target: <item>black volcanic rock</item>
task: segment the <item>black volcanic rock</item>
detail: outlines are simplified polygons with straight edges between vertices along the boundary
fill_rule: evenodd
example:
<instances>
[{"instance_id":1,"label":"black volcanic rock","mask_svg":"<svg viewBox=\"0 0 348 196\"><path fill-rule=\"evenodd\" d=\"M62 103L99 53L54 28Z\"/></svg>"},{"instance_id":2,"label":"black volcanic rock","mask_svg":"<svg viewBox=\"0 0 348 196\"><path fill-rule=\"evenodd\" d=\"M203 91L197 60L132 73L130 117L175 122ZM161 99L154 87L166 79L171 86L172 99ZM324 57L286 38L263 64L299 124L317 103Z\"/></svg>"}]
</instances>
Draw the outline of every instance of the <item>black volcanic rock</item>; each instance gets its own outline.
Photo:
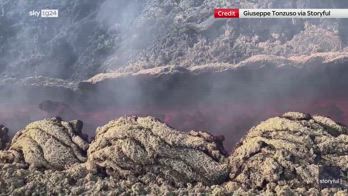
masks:
<instances>
[{"instance_id":1,"label":"black volcanic rock","mask_svg":"<svg viewBox=\"0 0 348 196\"><path fill-rule=\"evenodd\" d=\"M9 140L8 132L8 128L3 125L0 124L0 150L5 148L7 144L7 143Z\"/></svg>"}]
</instances>

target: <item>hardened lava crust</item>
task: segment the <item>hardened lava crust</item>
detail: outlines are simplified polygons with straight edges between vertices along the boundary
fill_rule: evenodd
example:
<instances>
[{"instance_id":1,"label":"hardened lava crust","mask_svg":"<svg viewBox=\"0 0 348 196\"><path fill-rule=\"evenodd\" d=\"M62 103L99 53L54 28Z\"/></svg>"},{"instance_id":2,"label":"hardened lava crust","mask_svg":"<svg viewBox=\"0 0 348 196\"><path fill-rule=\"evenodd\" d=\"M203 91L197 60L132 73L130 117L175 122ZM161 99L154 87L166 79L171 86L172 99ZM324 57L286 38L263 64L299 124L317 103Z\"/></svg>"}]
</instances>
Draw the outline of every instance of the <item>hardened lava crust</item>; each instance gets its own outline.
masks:
<instances>
[{"instance_id":1,"label":"hardened lava crust","mask_svg":"<svg viewBox=\"0 0 348 196\"><path fill-rule=\"evenodd\" d=\"M269 193L275 192L281 194L288 192L294 192L309 195L316 195L320 193L318 189L318 185L319 166L336 166L342 169L343 172L347 172L348 166L348 129L328 118L320 116L312 116L308 114L289 112L279 117L271 118L252 128L230 157L230 164L231 168L230 175L231 180L237 183L246 190L252 189L257 190L264 190Z\"/></svg>"},{"instance_id":2,"label":"hardened lava crust","mask_svg":"<svg viewBox=\"0 0 348 196\"><path fill-rule=\"evenodd\" d=\"M69 122L63 121L59 118L53 118L34 122L29 124L22 130L16 133L12 141L9 149L19 152L23 157L25 162L34 168L40 168L63 169L77 163L86 162L86 151L88 148L88 144L80 135L82 127L82 121L73 121Z\"/></svg>"},{"instance_id":3,"label":"hardened lava crust","mask_svg":"<svg viewBox=\"0 0 348 196\"><path fill-rule=\"evenodd\" d=\"M112 121L97 130L96 139L91 145L88 151L88 162L96 167L100 167L106 170L107 174L120 178L135 177L144 178L143 181L164 181L176 187L182 187L189 183L201 182L205 185L210 185L219 184L227 180L229 168L224 156L219 148L221 141L206 133L192 131L188 133L179 132L150 117L141 118L135 117L120 118L116 121Z\"/></svg>"},{"instance_id":4,"label":"hardened lava crust","mask_svg":"<svg viewBox=\"0 0 348 196\"><path fill-rule=\"evenodd\" d=\"M47 119L31 123L25 128L16 134L12 141L4 144L4 148L0 152L0 195L43 195L52 194L75 195L104 195L108 194L145 195L195 195L199 194L222 195L347 195L348 191L341 188L326 188L320 189L318 182L319 165L338 166L344 172L348 171L348 133L347 128L325 117L293 112L289 112L278 117L269 119L252 128L235 148L231 155L226 154L222 144L224 138L200 131L180 132L152 117L138 117L132 116L116 119L97 129L96 136L90 144L81 131L82 121L64 121L59 118ZM5 138L2 130L1 135L1 142Z\"/></svg>"}]
</instances>

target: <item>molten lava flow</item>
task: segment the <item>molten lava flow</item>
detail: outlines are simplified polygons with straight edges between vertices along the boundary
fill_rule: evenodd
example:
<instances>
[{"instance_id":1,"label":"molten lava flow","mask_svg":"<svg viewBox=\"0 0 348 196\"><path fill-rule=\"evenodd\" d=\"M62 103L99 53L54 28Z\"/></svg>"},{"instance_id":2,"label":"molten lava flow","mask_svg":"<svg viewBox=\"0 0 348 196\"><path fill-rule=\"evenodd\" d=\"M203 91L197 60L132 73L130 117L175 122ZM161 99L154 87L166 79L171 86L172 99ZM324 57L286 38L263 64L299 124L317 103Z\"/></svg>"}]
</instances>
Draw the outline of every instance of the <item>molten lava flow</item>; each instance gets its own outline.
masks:
<instances>
[{"instance_id":1,"label":"molten lava flow","mask_svg":"<svg viewBox=\"0 0 348 196\"><path fill-rule=\"evenodd\" d=\"M84 131L93 137L96 127L104 124L110 120L126 115L134 115L145 116L150 115L160 119L169 125L178 129L187 131L192 130L197 130L208 131L216 135L225 135L225 147L230 150L250 128L259 122L270 117L289 111L297 111L318 114L328 116L343 123L348 124L348 99L342 97L340 98L328 98L308 100L302 100L299 98L273 100L268 102L258 103L241 103L233 102L204 104L199 102L197 105L185 106L175 105L167 107L112 107L102 108L91 111L84 111L83 108L71 106L62 103L56 110L51 110L47 112L40 110L37 105L32 105L4 104L0 105L0 123L3 123L13 131L22 128L31 121L38 120L45 117L58 116L68 120L77 119L83 120L85 124Z\"/></svg>"}]
</instances>

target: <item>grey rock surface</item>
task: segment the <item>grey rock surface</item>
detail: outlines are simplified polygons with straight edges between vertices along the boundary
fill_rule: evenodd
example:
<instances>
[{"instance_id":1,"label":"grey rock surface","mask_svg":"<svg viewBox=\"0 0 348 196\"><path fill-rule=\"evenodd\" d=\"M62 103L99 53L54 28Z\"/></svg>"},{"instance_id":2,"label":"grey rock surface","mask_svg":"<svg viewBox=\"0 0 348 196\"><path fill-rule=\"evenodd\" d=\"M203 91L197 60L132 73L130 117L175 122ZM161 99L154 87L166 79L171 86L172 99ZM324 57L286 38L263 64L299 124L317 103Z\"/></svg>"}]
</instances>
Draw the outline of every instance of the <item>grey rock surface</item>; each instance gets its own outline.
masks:
<instances>
[{"instance_id":1,"label":"grey rock surface","mask_svg":"<svg viewBox=\"0 0 348 196\"><path fill-rule=\"evenodd\" d=\"M103 168L108 175L123 179L131 177L135 178L139 178L143 177L145 181L161 180L178 187L184 186L188 183L195 183L200 182L206 185L210 185L219 184L227 180L228 166L222 151L221 140L206 133L202 132L195 132L185 133L179 132L173 129L151 117L125 117L110 122L97 130L95 141L92 142L88 151L88 162L91 168L98 167Z\"/></svg>"}]
</instances>

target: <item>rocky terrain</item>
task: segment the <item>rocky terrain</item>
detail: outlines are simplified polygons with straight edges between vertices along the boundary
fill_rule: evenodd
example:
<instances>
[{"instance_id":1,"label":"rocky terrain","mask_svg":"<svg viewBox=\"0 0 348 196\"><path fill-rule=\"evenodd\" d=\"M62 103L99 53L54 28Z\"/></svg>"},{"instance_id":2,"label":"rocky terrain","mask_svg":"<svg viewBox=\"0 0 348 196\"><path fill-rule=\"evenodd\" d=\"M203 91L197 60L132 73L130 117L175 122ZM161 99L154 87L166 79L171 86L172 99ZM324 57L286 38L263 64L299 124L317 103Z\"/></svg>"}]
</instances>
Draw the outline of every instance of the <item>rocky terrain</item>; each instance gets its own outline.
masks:
<instances>
[{"instance_id":1,"label":"rocky terrain","mask_svg":"<svg viewBox=\"0 0 348 196\"><path fill-rule=\"evenodd\" d=\"M97 130L97 134L95 140L88 150L89 162L94 167L104 168L107 174L114 176L123 178L132 177L144 177L148 181L154 181L151 177L156 176L161 177L170 184L177 187L183 186L188 183L197 182L201 182L205 185L209 185L218 184L226 180L228 175L228 169L223 152L222 141L206 133L192 131L188 134L181 133L170 128L152 118L140 118L134 117L110 122L106 125Z\"/></svg>"},{"instance_id":2,"label":"rocky terrain","mask_svg":"<svg viewBox=\"0 0 348 196\"><path fill-rule=\"evenodd\" d=\"M94 2L85 0L77 2L4 0L0 2L0 119L9 129L9 133L12 137L17 130L34 121L49 117L60 116L65 119L82 119L85 123L85 132L94 136L96 127L103 125L114 118L124 115L147 115L156 116L166 123L184 131L193 129L208 130L217 134L229 136L230 140L224 144L229 150L245 133L248 128L261 120L290 110L328 115L339 121L347 123L348 114L347 93L341 90L348 88L347 75L347 29L346 20L336 19L302 19L262 20L254 19L232 20L218 20L213 18L213 8L220 7L262 8L302 8L306 7L325 8L341 8L347 6L347 2L337 1L317 1L305 0L287 1L283 0L275 2L268 0L257 1L163 0L140 1L136 0L121 1L105 0ZM59 18L44 19L29 16L29 11L47 8L59 8Z\"/></svg>"},{"instance_id":3,"label":"rocky terrain","mask_svg":"<svg viewBox=\"0 0 348 196\"><path fill-rule=\"evenodd\" d=\"M80 137L82 126L82 122L79 121L65 122L58 118L55 119L39 121L30 124L22 131L17 132L12 141L10 149L23 153L25 162L34 168L47 168L64 169L65 166L69 166L78 163L86 161L85 155L89 144Z\"/></svg>"},{"instance_id":4,"label":"rocky terrain","mask_svg":"<svg viewBox=\"0 0 348 196\"><path fill-rule=\"evenodd\" d=\"M254 195L258 194L267 195L348 195L347 189L335 188L319 188L318 179L319 167L323 165L332 166L338 166L343 172L347 172L347 158L348 128L325 117L293 112L289 112L277 117L269 119L252 128L236 147L230 155L226 153L221 143L224 138L211 135L205 132L193 131L186 133L178 131L151 117L140 117L130 116L111 121L107 124L97 129L96 137L90 142L81 134L82 123L78 121L66 122L59 118L47 119L31 123L14 137L5 149L0 151L0 185L1 195L85 194L90 195L100 194L155 195L172 194L177 195L200 194L225 195ZM348 180L343 178L343 185L347 186ZM3 133L1 138L6 138Z\"/></svg>"},{"instance_id":5,"label":"rocky terrain","mask_svg":"<svg viewBox=\"0 0 348 196\"><path fill-rule=\"evenodd\" d=\"M59 79L51 79L47 77L33 77L29 79L17 80L8 80L0 86L2 92L0 106L0 118L10 130L11 135L28 123L48 117L60 116L65 119L82 119L85 123L85 132L94 136L96 127L104 124L116 117L124 115L148 115L155 116L170 125L187 132L192 129L209 130L219 135L224 135L231 138L225 145L228 150L243 136L248 128L263 119L291 110L314 113L330 116L336 120L347 123L348 115L347 92L340 89L348 89L347 74L347 51L340 52L327 52L288 57L283 57L268 55L255 55L237 64L219 63L199 65L188 68L180 66L165 66L133 72L118 72L102 73L81 82L69 82Z\"/></svg>"},{"instance_id":6,"label":"rocky terrain","mask_svg":"<svg viewBox=\"0 0 348 196\"><path fill-rule=\"evenodd\" d=\"M308 191L305 195L317 192L314 188L319 186L318 182L319 166L325 165L330 166L337 166L346 172L348 158L346 154L347 150L346 140L348 131L346 127L336 123L328 118L320 116L311 116L307 114L291 112L284 114L280 117L271 118L252 128L229 158L231 169L231 179L246 189L266 189L270 191L292 189L300 193L305 190ZM344 179L345 187L348 181Z\"/></svg>"},{"instance_id":7,"label":"rocky terrain","mask_svg":"<svg viewBox=\"0 0 348 196\"><path fill-rule=\"evenodd\" d=\"M222 1L200 0L157 0L141 1L137 0L63 1L55 0L48 2L44 1L2 0L0 6L0 125L0 169L0 195L60 195L100 194L153 195L195 195L202 193L217 195L348 195L345 189L320 188L317 179L320 167L324 165L340 167L343 172L347 172L347 128L333 120L348 124L348 77L347 20L339 19L269 19L218 20L213 18L213 9L217 7L261 8L343 8L348 6L344 1L281 0L277 1L264 0ZM59 18L46 19L29 16L29 11L47 8L59 9ZM295 111L317 114L313 116L301 113L281 113ZM257 125L261 120L269 119Z\"/></svg>"},{"instance_id":8,"label":"rocky terrain","mask_svg":"<svg viewBox=\"0 0 348 196\"><path fill-rule=\"evenodd\" d=\"M301 0L289 1L283 0L275 2L268 0L254 1L250 0L236 1L184 0L173 1L169 0L160 1L154 0L144 2L139 0L121 1L104 0L93 2L85 0L77 2L54 1L48 2L42 0L33 2L18 0L3 0L0 4L0 71L1 79L8 78L14 78L19 79L29 77L42 76L69 80L80 81L99 73L114 70L138 71L142 69L170 65L181 65L188 67L213 63L229 63L234 64L252 56L262 54L266 55L289 56L303 54L307 55L317 52L327 52L340 51L347 46L346 29L346 21L342 19L310 19L306 20L298 19L262 20L254 19L232 20L214 20L213 15L213 9L217 7L264 8L340 8L348 6L346 2L337 0L333 1L321 1ZM46 8L59 9L59 18L53 19L45 19L29 16L29 12Z\"/></svg>"}]
</instances>

